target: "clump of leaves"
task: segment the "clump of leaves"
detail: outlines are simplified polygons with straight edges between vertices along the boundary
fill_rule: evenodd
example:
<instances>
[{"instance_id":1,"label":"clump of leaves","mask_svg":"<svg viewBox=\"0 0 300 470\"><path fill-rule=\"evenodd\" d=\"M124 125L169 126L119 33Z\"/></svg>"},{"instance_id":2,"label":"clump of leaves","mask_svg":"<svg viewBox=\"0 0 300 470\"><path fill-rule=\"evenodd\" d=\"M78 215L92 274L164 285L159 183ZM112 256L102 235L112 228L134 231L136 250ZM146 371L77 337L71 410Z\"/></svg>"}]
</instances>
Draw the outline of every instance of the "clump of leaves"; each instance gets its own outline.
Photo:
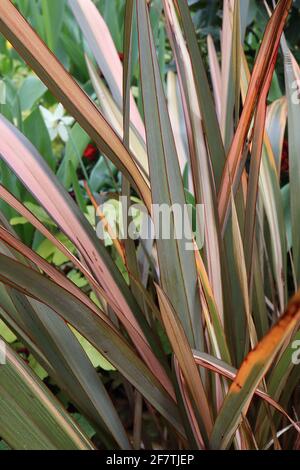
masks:
<instances>
[{"instance_id":1,"label":"clump of leaves","mask_svg":"<svg viewBox=\"0 0 300 470\"><path fill-rule=\"evenodd\" d=\"M57 177L29 140L2 115L0 119L0 156L41 206L24 203L1 184L0 197L64 256L60 270L53 266L53 252L43 257L43 251L22 241L2 214L0 223L0 313L2 320L73 403L83 419L71 415L34 372L7 343L7 364L0 367L0 435L11 448L72 449L93 448L91 424L102 447L141 448L161 446L165 448L234 449L294 448L299 428L293 395L300 372L292 358L299 335L300 306L297 290L300 275L299 222L298 101L294 99L298 88L299 68L283 35L292 0L280 0L269 18L251 74L243 48L248 13L238 0L224 0L222 19L221 48L218 52L211 36L207 38L209 73L208 77L187 2L127 0L121 12L124 18L123 65L105 21L92 0L71 0L67 2L86 40L86 49L78 56L85 61L97 102L93 102L41 39L9 0L0 0L0 31L76 121L71 133L82 127L86 139L79 155L67 152ZM86 206L97 206L102 196L83 167L80 182L77 170L82 164L81 156L90 139L99 147L101 165L109 159L122 175L122 194L139 199L151 215L151 204L184 205L187 199L205 207L205 244L187 251L184 239L119 240L118 227L111 227L104 213L99 216L112 242L104 244L97 237ZM117 370L132 416L132 426L126 426L95 367L103 357L107 366ZM286 95L267 105L279 47L284 53ZM43 37L54 52L57 45L56 20L66 2L47 2L47 22ZM176 69L165 74L160 66L161 24L170 44ZM289 187L280 189L280 166L286 123L288 121ZM131 94L131 70L138 68L138 105ZM72 183L76 200L64 189ZM115 198L121 189L114 173Z\"/></svg>"}]
</instances>

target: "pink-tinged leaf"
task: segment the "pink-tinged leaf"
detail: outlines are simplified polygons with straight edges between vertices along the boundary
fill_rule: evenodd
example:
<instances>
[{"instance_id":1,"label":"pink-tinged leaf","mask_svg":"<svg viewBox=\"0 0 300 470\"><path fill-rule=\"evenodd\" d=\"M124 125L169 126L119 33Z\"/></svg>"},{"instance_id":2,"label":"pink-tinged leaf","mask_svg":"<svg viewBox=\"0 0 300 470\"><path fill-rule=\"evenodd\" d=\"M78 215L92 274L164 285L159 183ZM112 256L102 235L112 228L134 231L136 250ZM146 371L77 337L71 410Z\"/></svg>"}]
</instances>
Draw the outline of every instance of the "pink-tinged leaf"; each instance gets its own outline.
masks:
<instances>
[{"instance_id":1,"label":"pink-tinged leaf","mask_svg":"<svg viewBox=\"0 0 300 470\"><path fill-rule=\"evenodd\" d=\"M118 308L128 320L129 334L135 344L135 332L138 332L137 340L144 335L135 315L138 311L139 319L143 320L142 314L122 276L114 264L105 248L98 240L96 234L73 200L61 185L36 150L17 129L4 118L0 116L0 133L2 137L0 144L0 153L6 162L27 187L80 252L88 268L110 298L114 300ZM144 349L136 344L140 353L150 368L157 371L157 375L171 395L173 390L169 379L162 366L150 348Z\"/></svg>"},{"instance_id":2,"label":"pink-tinged leaf","mask_svg":"<svg viewBox=\"0 0 300 470\"><path fill-rule=\"evenodd\" d=\"M156 286L162 318L167 334L175 355L177 359L185 381L192 398L196 407L197 412L199 413L197 423L201 429L202 437L205 442L210 433L212 428L212 420L210 407L206 392L203 385L199 372L195 364L192 352L182 326L175 313L164 291L157 285Z\"/></svg>"},{"instance_id":3,"label":"pink-tinged leaf","mask_svg":"<svg viewBox=\"0 0 300 470\"><path fill-rule=\"evenodd\" d=\"M123 67L109 30L104 20L95 5L91 0L69 0L69 4L78 23L96 60L98 65L106 80L110 88L116 102L121 110L123 104L122 100L123 88ZM131 118L132 123L139 133L145 143L145 129L137 107L132 96L130 97Z\"/></svg>"},{"instance_id":4,"label":"pink-tinged leaf","mask_svg":"<svg viewBox=\"0 0 300 470\"><path fill-rule=\"evenodd\" d=\"M18 11L10 0L0 0L0 30L21 56L36 73L58 100L78 122L100 149L126 176L134 187L139 192L150 212L151 196L149 187L131 155L125 147L120 139L88 96L64 68Z\"/></svg>"},{"instance_id":5,"label":"pink-tinged leaf","mask_svg":"<svg viewBox=\"0 0 300 470\"><path fill-rule=\"evenodd\" d=\"M253 250L256 215L256 206L258 190L259 176L261 163L263 142L265 130L265 125L267 105L267 97L271 84L273 73L272 67L270 68L261 91L254 120L253 135L253 142L251 150L251 158L247 192L245 217L244 240L244 245L245 259L249 285L252 276L253 260ZM275 63L277 55L277 50L271 60Z\"/></svg>"}]
</instances>

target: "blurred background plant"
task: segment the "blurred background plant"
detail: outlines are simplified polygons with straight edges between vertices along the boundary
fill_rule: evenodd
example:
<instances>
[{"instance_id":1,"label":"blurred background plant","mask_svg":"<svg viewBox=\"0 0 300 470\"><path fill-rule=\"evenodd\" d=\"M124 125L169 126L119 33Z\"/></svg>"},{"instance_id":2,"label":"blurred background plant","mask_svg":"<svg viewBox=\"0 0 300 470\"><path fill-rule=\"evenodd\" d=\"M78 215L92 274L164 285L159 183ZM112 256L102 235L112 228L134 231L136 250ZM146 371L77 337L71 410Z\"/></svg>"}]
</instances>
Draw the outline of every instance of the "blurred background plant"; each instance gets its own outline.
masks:
<instances>
[{"instance_id":1,"label":"blurred background plant","mask_svg":"<svg viewBox=\"0 0 300 470\"><path fill-rule=\"evenodd\" d=\"M299 219L298 105L293 106L286 91L298 80L300 1L294 1L287 19L284 13L289 1L280 1L272 20L273 1L239 0L140 1L108 0L16 0L12 2L72 77L97 106L97 112L46 53L35 35L24 35L19 45L14 11L0 6L0 77L1 145L0 178L0 335L8 345L8 365L0 368L0 405L5 412L0 417L0 448L229 448L299 448L299 368L291 363L293 341L298 338L298 298L293 299L281 324L271 330L300 284ZM207 209L205 249L185 256L181 245L172 242L143 244L111 240L109 229L119 234L120 227L108 227L104 245L95 237L96 207L106 201L114 201L122 194L149 204L149 185L153 202L204 203ZM262 81L252 96L249 91L255 76ZM30 395L39 387L40 396L30 404ZM109 212L101 215L103 224L110 220ZM44 63L33 45L44 54ZM258 53L263 40L264 56ZM165 92L170 120L166 116ZM256 352L243 361L253 347Z\"/></svg>"}]
</instances>

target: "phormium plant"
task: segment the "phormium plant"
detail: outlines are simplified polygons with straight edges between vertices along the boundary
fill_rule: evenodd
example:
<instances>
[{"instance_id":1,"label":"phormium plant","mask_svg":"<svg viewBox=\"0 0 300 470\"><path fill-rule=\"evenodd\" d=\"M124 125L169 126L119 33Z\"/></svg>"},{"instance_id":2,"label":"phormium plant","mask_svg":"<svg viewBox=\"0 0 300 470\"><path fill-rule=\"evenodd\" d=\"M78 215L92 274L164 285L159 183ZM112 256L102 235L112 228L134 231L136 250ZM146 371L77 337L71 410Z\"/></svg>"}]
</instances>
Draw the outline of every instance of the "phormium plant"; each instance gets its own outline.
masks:
<instances>
[{"instance_id":1,"label":"phormium plant","mask_svg":"<svg viewBox=\"0 0 300 470\"><path fill-rule=\"evenodd\" d=\"M1 66L7 96L1 105L0 128L1 181L0 246L0 333L6 340L1 341L0 392L0 438L12 449L91 449L95 448L236 449L297 448L299 440L296 391L300 373L299 360L300 283L299 190L300 175L299 90L300 69L283 34L293 0L279 0L275 6L261 5L267 24L250 68L245 47L250 1L224 0L219 43L209 34L204 45L193 22L198 3L184 0L110 0L101 3L90 0L0 0L0 22L3 51L9 51ZM280 170L283 146L288 153L289 171L287 183L282 186ZM278 57L283 58L285 93L280 92L276 71ZM147 215L152 218L154 229L146 238L138 231ZM187 204L192 208L180 234L177 219ZM107 201L119 217L117 222L105 208ZM191 229L196 226L203 233L203 244ZM133 222L138 233L123 235ZM274 82L280 93L271 99ZM119 218L126 204L131 213ZM167 226L168 237L159 233Z\"/></svg>"}]
</instances>

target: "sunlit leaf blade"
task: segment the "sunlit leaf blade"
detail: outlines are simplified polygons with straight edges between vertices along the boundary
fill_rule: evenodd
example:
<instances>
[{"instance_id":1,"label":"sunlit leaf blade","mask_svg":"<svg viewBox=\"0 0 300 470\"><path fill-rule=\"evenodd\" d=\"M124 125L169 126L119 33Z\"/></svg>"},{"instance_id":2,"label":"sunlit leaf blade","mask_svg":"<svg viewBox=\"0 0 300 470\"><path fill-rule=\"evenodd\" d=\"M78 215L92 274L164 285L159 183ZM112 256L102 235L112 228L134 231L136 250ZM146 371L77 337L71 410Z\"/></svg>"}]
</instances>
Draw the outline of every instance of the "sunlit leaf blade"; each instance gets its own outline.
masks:
<instances>
[{"instance_id":1,"label":"sunlit leaf blade","mask_svg":"<svg viewBox=\"0 0 300 470\"><path fill-rule=\"evenodd\" d=\"M237 428L241 421L242 416L246 414L256 389L268 370L277 353L299 323L300 317L300 293L298 292L290 301L285 312L279 320L266 335L247 356L240 367L225 399L221 410L215 422L210 441L211 448L216 449L222 449L228 447Z\"/></svg>"},{"instance_id":2,"label":"sunlit leaf blade","mask_svg":"<svg viewBox=\"0 0 300 470\"><path fill-rule=\"evenodd\" d=\"M0 434L12 448L22 450L88 450L94 447L78 428L60 404L51 394L43 384L8 345L6 345L6 364L0 366L0 403L1 407L0 424Z\"/></svg>"},{"instance_id":3,"label":"sunlit leaf blade","mask_svg":"<svg viewBox=\"0 0 300 470\"><path fill-rule=\"evenodd\" d=\"M189 170L188 157L188 152L186 138L184 119L183 114L182 105L180 101L179 92L178 80L176 74L172 71L168 71L167 78L168 111L169 111L170 118L178 156L181 173L184 174L185 169L188 168ZM191 178L189 172L188 176L188 180L190 183Z\"/></svg>"}]
</instances>

